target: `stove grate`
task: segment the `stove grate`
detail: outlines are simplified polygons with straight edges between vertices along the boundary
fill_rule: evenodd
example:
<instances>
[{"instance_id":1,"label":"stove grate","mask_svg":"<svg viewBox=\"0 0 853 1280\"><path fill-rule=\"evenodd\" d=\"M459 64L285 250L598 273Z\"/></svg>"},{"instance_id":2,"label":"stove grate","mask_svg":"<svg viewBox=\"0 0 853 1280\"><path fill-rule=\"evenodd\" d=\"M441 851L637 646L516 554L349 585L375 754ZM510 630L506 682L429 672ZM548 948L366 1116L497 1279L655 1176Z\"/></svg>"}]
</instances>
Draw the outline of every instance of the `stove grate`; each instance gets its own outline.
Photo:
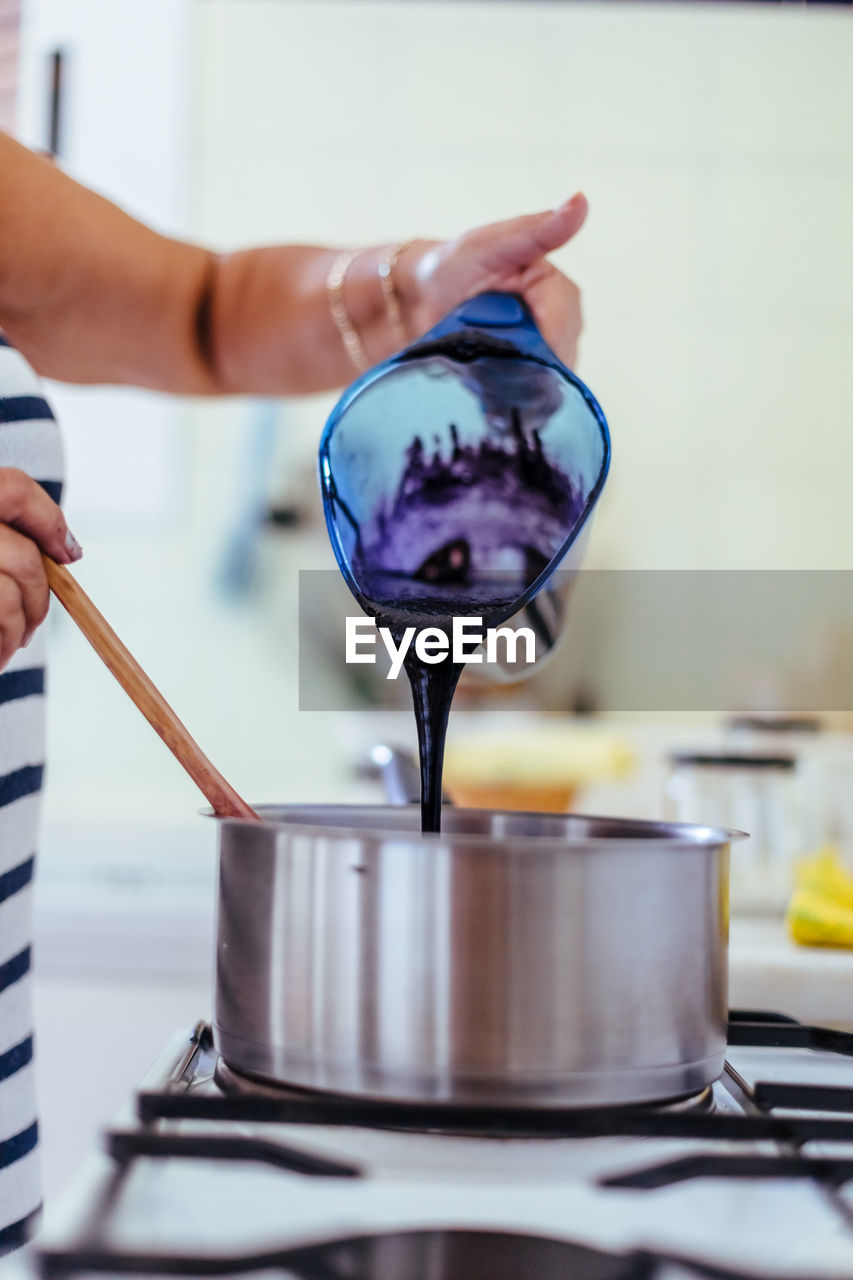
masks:
<instances>
[{"instance_id":1,"label":"stove grate","mask_svg":"<svg viewBox=\"0 0 853 1280\"><path fill-rule=\"evenodd\" d=\"M108 1153L119 1162L127 1162L138 1156L161 1158L217 1159L238 1162L259 1162L284 1171L311 1177L334 1178L356 1178L361 1176L360 1167L349 1163L316 1156L278 1142L238 1135L157 1133L150 1130L116 1130L108 1131L106 1138Z\"/></svg>"},{"instance_id":2,"label":"stove grate","mask_svg":"<svg viewBox=\"0 0 853 1280\"><path fill-rule=\"evenodd\" d=\"M158 1121L183 1119L256 1123L386 1128L485 1136L574 1138L614 1136L713 1139L730 1142L749 1142L764 1139L792 1145L814 1140L853 1142L853 1091L820 1086L756 1082L750 1085L727 1063L722 1083L740 1109L714 1110L702 1105L577 1108L520 1108L395 1102L259 1085L256 1093L244 1079L241 1092L223 1091L217 1084L217 1059L210 1026L200 1022L177 1056L165 1057L147 1077L137 1097L138 1118L148 1127ZM729 1024L729 1044L789 1048L785 1037L790 1035L798 1048L820 1046L821 1051L853 1055L853 1035L804 1026L784 1016L732 1012ZM805 1114L775 1114L777 1106ZM810 1113L829 1110L839 1113L836 1117Z\"/></svg>"},{"instance_id":3,"label":"stove grate","mask_svg":"<svg viewBox=\"0 0 853 1280\"><path fill-rule=\"evenodd\" d=\"M599 1186L652 1190L699 1178L782 1179L808 1179L836 1188L853 1178L853 1159L816 1158L782 1154L764 1155L697 1154L619 1174L606 1176L598 1181Z\"/></svg>"},{"instance_id":4,"label":"stove grate","mask_svg":"<svg viewBox=\"0 0 853 1280\"><path fill-rule=\"evenodd\" d=\"M822 1027L803 1024L783 1015L762 1015L748 1011L734 1011L730 1014L727 1037L729 1046L768 1047L794 1049L807 1049L844 1055L853 1057L853 1033Z\"/></svg>"}]
</instances>

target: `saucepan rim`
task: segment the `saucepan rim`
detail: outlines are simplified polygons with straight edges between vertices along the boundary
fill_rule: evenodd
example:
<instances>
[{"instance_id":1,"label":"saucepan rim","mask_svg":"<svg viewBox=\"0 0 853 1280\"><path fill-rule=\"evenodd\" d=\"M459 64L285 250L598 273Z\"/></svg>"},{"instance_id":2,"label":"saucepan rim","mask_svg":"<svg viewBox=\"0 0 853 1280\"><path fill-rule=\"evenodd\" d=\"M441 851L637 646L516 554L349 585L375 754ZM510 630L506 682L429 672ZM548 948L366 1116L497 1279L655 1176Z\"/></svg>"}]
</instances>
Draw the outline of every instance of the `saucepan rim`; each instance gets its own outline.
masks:
<instances>
[{"instance_id":1,"label":"saucepan rim","mask_svg":"<svg viewBox=\"0 0 853 1280\"><path fill-rule=\"evenodd\" d=\"M540 835L530 831L496 833L447 830L423 835L417 826L353 824L344 822L325 824L321 821L275 819L275 814L323 812L331 816L358 813L392 816L396 814L419 815L419 805L389 805L269 803L251 806L265 821L261 824L249 819L219 816L209 807L199 811L203 816L214 817L222 827L248 835L253 832L266 843L269 831L341 841L368 840L378 842L406 839L433 848L449 842L455 849L519 851L520 842L526 844L523 852L595 849L633 849L650 851L654 848L694 850L719 847L748 837L748 833L735 829L704 825L598 815L453 807L446 816L464 818L486 814L498 818L521 822L525 819L574 820L603 826L602 834L573 836L552 832Z\"/></svg>"}]
</instances>

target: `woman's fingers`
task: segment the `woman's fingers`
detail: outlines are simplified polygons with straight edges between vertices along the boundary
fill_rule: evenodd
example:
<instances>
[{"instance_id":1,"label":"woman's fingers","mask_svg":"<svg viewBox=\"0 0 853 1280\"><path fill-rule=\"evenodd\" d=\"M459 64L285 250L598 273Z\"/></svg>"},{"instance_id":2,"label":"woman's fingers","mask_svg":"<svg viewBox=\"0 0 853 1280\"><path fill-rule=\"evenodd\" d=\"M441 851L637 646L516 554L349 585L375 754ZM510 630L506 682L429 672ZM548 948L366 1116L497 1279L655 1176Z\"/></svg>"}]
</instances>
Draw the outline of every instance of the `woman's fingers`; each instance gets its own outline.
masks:
<instances>
[{"instance_id":1,"label":"woman's fingers","mask_svg":"<svg viewBox=\"0 0 853 1280\"><path fill-rule=\"evenodd\" d=\"M0 525L0 573L16 587L17 595L13 597L8 586L0 602L0 615L5 623L8 614L20 615L23 620L23 639L28 639L45 618L49 603L49 590L39 548L32 539L5 525Z\"/></svg>"},{"instance_id":2,"label":"woman's fingers","mask_svg":"<svg viewBox=\"0 0 853 1280\"><path fill-rule=\"evenodd\" d=\"M0 668L6 665L16 650L28 641L47 613L49 601L49 590L42 560L42 551L60 563L67 564L80 558L82 551L69 531L62 511L43 489L25 473L15 468L0 468Z\"/></svg>"},{"instance_id":3,"label":"woman's fingers","mask_svg":"<svg viewBox=\"0 0 853 1280\"><path fill-rule=\"evenodd\" d=\"M27 621L23 605L21 588L14 577L0 571L0 671L7 664L13 655L21 646L27 637Z\"/></svg>"},{"instance_id":4,"label":"woman's fingers","mask_svg":"<svg viewBox=\"0 0 853 1280\"><path fill-rule=\"evenodd\" d=\"M555 209L518 217L489 225L468 233L460 238L460 247L472 257L484 271L497 274L508 274L523 271L566 243L580 230L586 218L588 206L583 193L577 193Z\"/></svg>"},{"instance_id":5,"label":"woman's fingers","mask_svg":"<svg viewBox=\"0 0 853 1280\"><path fill-rule=\"evenodd\" d=\"M547 255L567 242L581 229L587 214L587 200L579 192L557 208L486 225L446 242L415 242L411 252L400 256L397 285L411 329L416 334L425 332L457 304L485 290L500 290L521 294L529 304L546 341L566 364L573 365L581 321L579 291L575 285L547 259Z\"/></svg>"},{"instance_id":6,"label":"woman's fingers","mask_svg":"<svg viewBox=\"0 0 853 1280\"><path fill-rule=\"evenodd\" d=\"M82 550L69 531L62 511L40 486L22 471L14 468L0 468L0 523L10 526L31 538L49 555L59 563L68 564L81 558Z\"/></svg>"},{"instance_id":7,"label":"woman's fingers","mask_svg":"<svg viewBox=\"0 0 853 1280\"><path fill-rule=\"evenodd\" d=\"M530 284L525 293L545 340L558 357L569 367L573 368L576 360L578 340L582 330L581 292L574 282L560 273L551 263L545 263L541 278Z\"/></svg>"}]
</instances>

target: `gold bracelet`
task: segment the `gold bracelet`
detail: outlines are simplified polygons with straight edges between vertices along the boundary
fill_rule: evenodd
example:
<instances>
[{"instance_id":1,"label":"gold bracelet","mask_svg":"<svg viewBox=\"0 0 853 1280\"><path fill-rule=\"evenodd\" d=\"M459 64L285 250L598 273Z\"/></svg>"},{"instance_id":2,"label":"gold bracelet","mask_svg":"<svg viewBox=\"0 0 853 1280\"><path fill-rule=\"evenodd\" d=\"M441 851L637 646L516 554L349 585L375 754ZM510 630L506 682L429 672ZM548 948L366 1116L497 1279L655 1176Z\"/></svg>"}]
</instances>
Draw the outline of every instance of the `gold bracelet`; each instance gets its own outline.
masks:
<instances>
[{"instance_id":1,"label":"gold bracelet","mask_svg":"<svg viewBox=\"0 0 853 1280\"><path fill-rule=\"evenodd\" d=\"M344 284L347 271L352 262L363 250L344 250L335 259L326 278L325 284L328 296L330 313L341 338L344 347L352 363L359 372L365 372L370 366L370 362L359 334L350 316L344 300Z\"/></svg>"},{"instance_id":2,"label":"gold bracelet","mask_svg":"<svg viewBox=\"0 0 853 1280\"><path fill-rule=\"evenodd\" d=\"M399 298L394 279L394 272L400 255L413 244L413 239L385 251L378 265L378 271L385 307L386 314L397 348L404 348L408 343L408 338L403 321Z\"/></svg>"}]
</instances>

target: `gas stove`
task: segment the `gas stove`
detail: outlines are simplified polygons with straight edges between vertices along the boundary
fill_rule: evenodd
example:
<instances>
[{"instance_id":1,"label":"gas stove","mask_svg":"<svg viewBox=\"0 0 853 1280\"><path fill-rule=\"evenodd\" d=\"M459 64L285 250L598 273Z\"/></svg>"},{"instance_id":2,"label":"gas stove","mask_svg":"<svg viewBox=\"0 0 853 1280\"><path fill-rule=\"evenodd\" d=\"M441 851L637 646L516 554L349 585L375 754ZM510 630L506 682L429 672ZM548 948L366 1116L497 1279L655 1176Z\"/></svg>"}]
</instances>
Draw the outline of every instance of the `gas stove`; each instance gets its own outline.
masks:
<instances>
[{"instance_id":1,"label":"gas stove","mask_svg":"<svg viewBox=\"0 0 853 1280\"><path fill-rule=\"evenodd\" d=\"M73 1201L31 1248L28 1265L44 1277L256 1275L325 1280L686 1280L709 1277L745 1280L849 1280L853 1275L853 1034L802 1025L781 1015L737 1012L730 1015L727 1062L723 1076L703 1094L658 1106L536 1110L390 1103L286 1089L241 1078L219 1061L206 1023L177 1037L147 1076L123 1122L106 1135L106 1153L92 1161Z\"/></svg>"}]
</instances>

